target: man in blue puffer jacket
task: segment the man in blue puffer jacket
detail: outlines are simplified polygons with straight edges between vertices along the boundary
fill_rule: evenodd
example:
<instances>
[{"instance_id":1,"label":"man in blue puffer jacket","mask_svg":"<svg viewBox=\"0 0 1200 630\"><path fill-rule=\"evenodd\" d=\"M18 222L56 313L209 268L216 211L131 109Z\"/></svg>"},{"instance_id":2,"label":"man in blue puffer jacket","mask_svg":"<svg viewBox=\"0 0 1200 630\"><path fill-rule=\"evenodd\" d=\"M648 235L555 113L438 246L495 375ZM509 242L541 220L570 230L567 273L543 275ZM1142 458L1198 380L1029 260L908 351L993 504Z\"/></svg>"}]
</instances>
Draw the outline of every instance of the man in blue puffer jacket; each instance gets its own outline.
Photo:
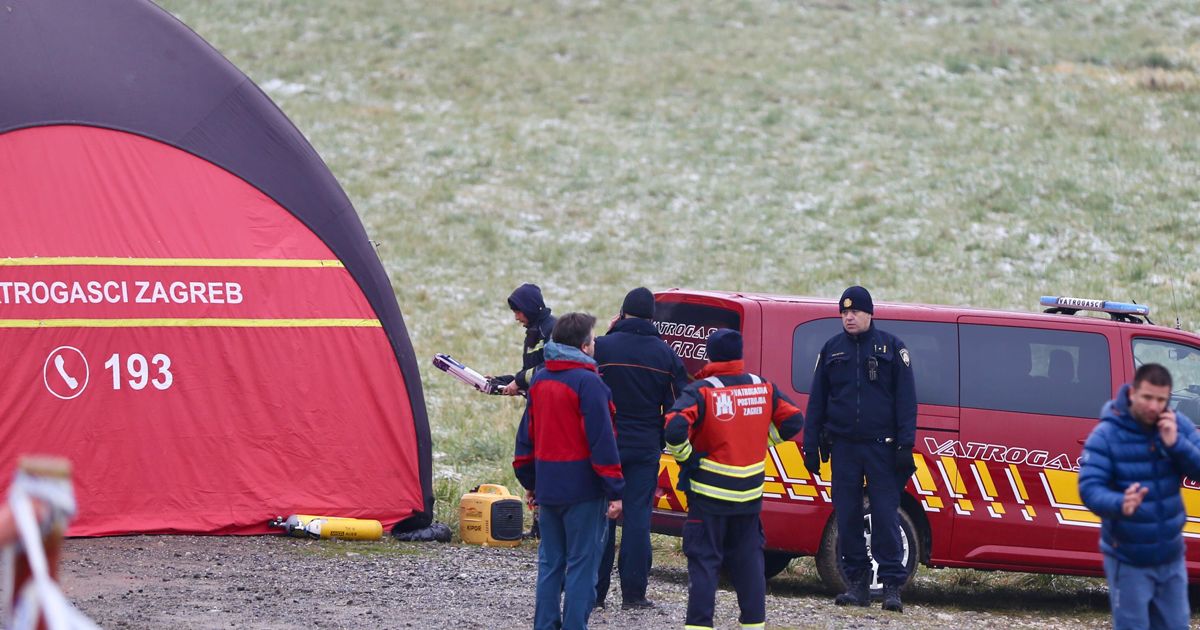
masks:
<instances>
[{"instance_id":1,"label":"man in blue puffer jacket","mask_svg":"<svg viewBox=\"0 0 1200 630\"><path fill-rule=\"evenodd\" d=\"M1188 628L1190 615L1182 533L1186 517L1180 489L1183 476L1200 479L1200 435L1190 419L1169 409L1172 381L1169 371L1159 364L1145 364L1136 371L1132 385L1123 385L1115 399L1104 405L1099 424L1085 442L1078 485L1083 502L1103 520L1100 541L1109 588L1114 628Z\"/></svg>"}]
</instances>

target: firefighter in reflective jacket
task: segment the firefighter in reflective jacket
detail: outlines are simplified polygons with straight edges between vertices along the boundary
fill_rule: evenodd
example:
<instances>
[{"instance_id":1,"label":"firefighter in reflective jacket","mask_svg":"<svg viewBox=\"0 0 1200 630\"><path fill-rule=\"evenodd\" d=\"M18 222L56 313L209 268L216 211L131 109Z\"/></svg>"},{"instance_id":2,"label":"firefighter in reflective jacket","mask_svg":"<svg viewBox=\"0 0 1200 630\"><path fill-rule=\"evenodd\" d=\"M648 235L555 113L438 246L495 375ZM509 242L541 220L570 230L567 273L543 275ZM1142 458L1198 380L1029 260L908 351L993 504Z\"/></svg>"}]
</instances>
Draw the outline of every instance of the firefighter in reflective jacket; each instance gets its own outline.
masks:
<instances>
[{"instance_id":1,"label":"firefighter in reflective jacket","mask_svg":"<svg viewBox=\"0 0 1200 630\"><path fill-rule=\"evenodd\" d=\"M685 627L690 629L711 628L719 570L724 565L734 585L738 599L742 628L764 628L765 620L764 538L760 520L767 447L795 436L803 426L803 414L769 382L744 370L741 334L728 328L712 332L705 349L710 362L697 376L697 380L686 388L666 417L665 434L666 449L680 465L678 489L687 492L688 514L683 530L683 549L688 559L689 595Z\"/></svg>"}]
</instances>

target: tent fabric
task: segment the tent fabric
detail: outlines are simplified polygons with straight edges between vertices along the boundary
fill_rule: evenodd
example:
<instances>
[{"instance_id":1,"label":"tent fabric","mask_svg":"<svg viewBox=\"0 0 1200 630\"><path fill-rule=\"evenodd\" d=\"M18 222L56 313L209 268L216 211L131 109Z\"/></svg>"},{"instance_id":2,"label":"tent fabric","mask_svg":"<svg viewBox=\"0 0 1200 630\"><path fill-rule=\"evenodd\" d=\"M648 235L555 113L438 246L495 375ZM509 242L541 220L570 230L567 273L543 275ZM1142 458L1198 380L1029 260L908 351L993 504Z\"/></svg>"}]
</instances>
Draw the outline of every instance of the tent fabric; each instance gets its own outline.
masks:
<instances>
[{"instance_id":1,"label":"tent fabric","mask_svg":"<svg viewBox=\"0 0 1200 630\"><path fill-rule=\"evenodd\" d=\"M0 474L10 473L17 454L37 450L73 458L81 513L69 533L79 535L154 532L259 533L269 517L295 512L358 516L422 526L432 518L430 435L417 363L389 281L346 195L305 138L255 85L187 27L151 3L137 0L9 0L0 18L0 184L0 336L7 351L0 402ZM167 378L159 370L169 361L170 387L157 389Z\"/></svg>"}]
</instances>

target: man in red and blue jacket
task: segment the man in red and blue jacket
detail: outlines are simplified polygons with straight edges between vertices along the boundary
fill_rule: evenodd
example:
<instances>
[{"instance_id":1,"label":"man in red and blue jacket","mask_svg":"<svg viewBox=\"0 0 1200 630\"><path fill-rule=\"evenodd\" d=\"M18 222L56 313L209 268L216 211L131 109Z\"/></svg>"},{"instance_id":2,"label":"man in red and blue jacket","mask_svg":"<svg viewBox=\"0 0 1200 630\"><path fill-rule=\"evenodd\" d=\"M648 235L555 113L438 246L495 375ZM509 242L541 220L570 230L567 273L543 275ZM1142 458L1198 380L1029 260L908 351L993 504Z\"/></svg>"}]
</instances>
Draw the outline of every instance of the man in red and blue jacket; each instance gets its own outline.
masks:
<instances>
[{"instance_id":1,"label":"man in red and blue jacket","mask_svg":"<svg viewBox=\"0 0 1200 630\"><path fill-rule=\"evenodd\" d=\"M687 492L688 514L683 529L683 550L688 559L689 591L685 628L691 629L711 629L719 571L724 565L737 594L742 628L765 628L765 584L763 546L765 541L760 520L767 447L798 435L805 421L801 412L770 382L744 370L741 333L730 329L719 329L710 335L705 349L710 362L697 376L697 380L686 388L669 413L664 434L667 450L680 465L679 489Z\"/></svg>"},{"instance_id":2,"label":"man in red and blue jacket","mask_svg":"<svg viewBox=\"0 0 1200 630\"><path fill-rule=\"evenodd\" d=\"M528 403L517 433L513 466L516 476L526 491L527 501L539 505L540 546L534 622L535 630L554 628L585 629L594 604L596 576L608 531L607 520L620 517L624 485L613 426L613 406L610 390L599 377L594 359L593 316L582 313L568 313L559 319L545 348L545 368L537 372L530 386Z\"/></svg>"}]
</instances>

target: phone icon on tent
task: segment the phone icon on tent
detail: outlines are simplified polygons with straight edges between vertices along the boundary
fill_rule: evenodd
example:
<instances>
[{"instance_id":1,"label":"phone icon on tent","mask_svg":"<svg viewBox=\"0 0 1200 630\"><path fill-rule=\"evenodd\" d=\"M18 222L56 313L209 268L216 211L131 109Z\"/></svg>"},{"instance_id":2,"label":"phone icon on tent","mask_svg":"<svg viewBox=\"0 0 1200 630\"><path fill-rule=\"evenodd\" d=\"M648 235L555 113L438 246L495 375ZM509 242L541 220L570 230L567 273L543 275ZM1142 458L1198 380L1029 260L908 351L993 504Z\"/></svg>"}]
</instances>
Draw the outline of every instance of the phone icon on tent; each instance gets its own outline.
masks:
<instances>
[{"instance_id":1,"label":"phone icon on tent","mask_svg":"<svg viewBox=\"0 0 1200 630\"><path fill-rule=\"evenodd\" d=\"M43 380L48 391L56 397L65 400L69 400L81 395L88 383L90 372L86 358L79 349L69 346L60 346L52 351L46 359L43 369Z\"/></svg>"},{"instance_id":2,"label":"phone icon on tent","mask_svg":"<svg viewBox=\"0 0 1200 630\"><path fill-rule=\"evenodd\" d=\"M64 358L61 354L54 357L54 361L55 367L59 374L72 391L78 387L78 381L67 373L65 369L65 362Z\"/></svg>"}]
</instances>

